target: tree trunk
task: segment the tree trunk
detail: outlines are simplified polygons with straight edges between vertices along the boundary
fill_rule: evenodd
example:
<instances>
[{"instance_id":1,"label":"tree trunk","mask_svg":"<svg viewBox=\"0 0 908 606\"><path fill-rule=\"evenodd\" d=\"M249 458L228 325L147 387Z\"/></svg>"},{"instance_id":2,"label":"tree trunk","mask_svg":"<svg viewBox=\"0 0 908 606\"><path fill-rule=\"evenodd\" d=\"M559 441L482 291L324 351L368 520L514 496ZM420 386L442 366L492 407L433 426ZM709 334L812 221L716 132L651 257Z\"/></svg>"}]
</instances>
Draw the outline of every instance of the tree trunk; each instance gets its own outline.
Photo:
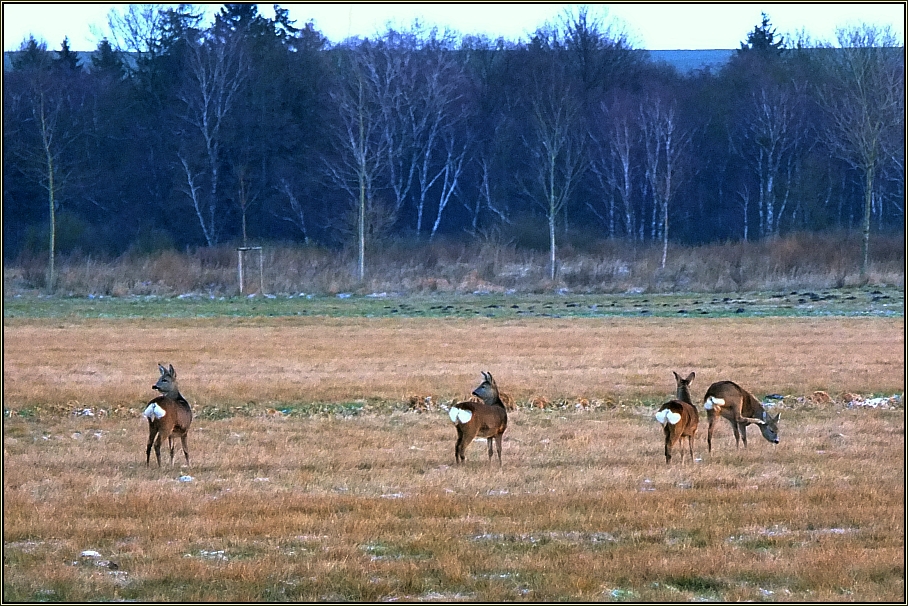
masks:
<instances>
[{"instance_id":1,"label":"tree trunk","mask_svg":"<svg viewBox=\"0 0 908 606\"><path fill-rule=\"evenodd\" d=\"M872 197L874 180L874 166L871 162L866 168L865 173L864 218L863 216L862 235L861 266L860 273L861 277L865 277L869 266L869 245L871 222Z\"/></svg>"},{"instance_id":2,"label":"tree trunk","mask_svg":"<svg viewBox=\"0 0 908 606\"><path fill-rule=\"evenodd\" d=\"M358 229L358 278L360 282L364 282L364 259L365 237L365 218L366 196L364 179L360 177L360 195L359 206Z\"/></svg>"},{"instance_id":3,"label":"tree trunk","mask_svg":"<svg viewBox=\"0 0 908 606\"><path fill-rule=\"evenodd\" d=\"M555 229L555 217L553 213L550 213L549 218L550 251L550 279L554 282L556 275L556 252Z\"/></svg>"},{"instance_id":4,"label":"tree trunk","mask_svg":"<svg viewBox=\"0 0 908 606\"><path fill-rule=\"evenodd\" d=\"M48 188L49 210L49 253L47 283L46 285L48 293L52 293L55 285L55 209L55 193L54 168L52 158L48 154Z\"/></svg>"}]
</instances>

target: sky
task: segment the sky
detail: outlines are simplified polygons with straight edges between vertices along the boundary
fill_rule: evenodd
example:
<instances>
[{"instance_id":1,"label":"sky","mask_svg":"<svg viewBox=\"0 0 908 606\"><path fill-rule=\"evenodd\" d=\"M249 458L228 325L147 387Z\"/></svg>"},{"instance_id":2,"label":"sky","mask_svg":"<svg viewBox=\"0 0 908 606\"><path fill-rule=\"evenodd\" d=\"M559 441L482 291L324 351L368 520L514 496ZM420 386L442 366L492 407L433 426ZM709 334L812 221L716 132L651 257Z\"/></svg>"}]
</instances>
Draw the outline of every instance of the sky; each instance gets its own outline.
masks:
<instances>
[{"instance_id":1,"label":"sky","mask_svg":"<svg viewBox=\"0 0 908 606\"><path fill-rule=\"evenodd\" d=\"M803 30L815 41L834 42L836 28L861 23L892 27L895 35L904 43L905 4L900 2L878 3L656 3L589 4L591 14L605 14L607 22L622 26L634 48L654 50L667 49L737 49L749 32L760 23L762 11L767 14L779 35L790 35ZM298 27L311 19L316 28L334 44L352 36L372 37L386 30L389 24L398 28L408 28L417 18L425 25L451 29L462 34L477 34L517 41L523 39L547 21L554 21L569 7L579 5L548 3L394 3L310 3L304 4L282 3ZM3 2L3 51L17 50L30 34L53 50L59 49L64 37L69 37L71 50L94 51L100 35L107 33L107 16L112 8L125 11L125 4ZM261 4L260 13L273 18L272 4ZM206 5L211 16L219 9L221 4Z\"/></svg>"}]
</instances>

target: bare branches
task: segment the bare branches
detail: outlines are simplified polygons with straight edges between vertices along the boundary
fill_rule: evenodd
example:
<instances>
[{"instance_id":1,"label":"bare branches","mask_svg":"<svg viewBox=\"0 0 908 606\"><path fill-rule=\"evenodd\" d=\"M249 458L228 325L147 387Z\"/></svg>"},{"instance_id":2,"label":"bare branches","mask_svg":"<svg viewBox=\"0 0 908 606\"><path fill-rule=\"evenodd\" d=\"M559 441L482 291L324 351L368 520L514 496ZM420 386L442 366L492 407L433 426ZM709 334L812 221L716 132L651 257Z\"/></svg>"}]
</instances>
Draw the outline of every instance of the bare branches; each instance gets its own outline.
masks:
<instances>
[{"instance_id":1,"label":"bare branches","mask_svg":"<svg viewBox=\"0 0 908 606\"><path fill-rule=\"evenodd\" d=\"M864 179L864 204L861 272L866 273L869 262L869 246L870 224L877 174L883 161L887 158L885 141L891 130L904 131L904 48L897 48L897 42L888 28L879 29L868 25L839 29L838 40L841 47L828 55L827 68L830 73L829 83L819 91L819 99L830 121L830 126L822 135L831 152L862 173Z\"/></svg>"},{"instance_id":2,"label":"bare branches","mask_svg":"<svg viewBox=\"0 0 908 606\"><path fill-rule=\"evenodd\" d=\"M202 158L200 162L206 166L208 190L205 194L194 184L189 186L190 199L196 211L207 245L212 246L218 242L218 230L215 224L219 206L220 150L223 138L222 129L236 97L246 78L247 67L239 37L229 36L222 39L213 38L196 45L190 45L187 58L188 76L186 83L178 98L186 105L182 119L191 126L190 132L201 138ZM188 177L193 173L187 151L181 151L179 158Z\"/></svg>"}]
</instances>

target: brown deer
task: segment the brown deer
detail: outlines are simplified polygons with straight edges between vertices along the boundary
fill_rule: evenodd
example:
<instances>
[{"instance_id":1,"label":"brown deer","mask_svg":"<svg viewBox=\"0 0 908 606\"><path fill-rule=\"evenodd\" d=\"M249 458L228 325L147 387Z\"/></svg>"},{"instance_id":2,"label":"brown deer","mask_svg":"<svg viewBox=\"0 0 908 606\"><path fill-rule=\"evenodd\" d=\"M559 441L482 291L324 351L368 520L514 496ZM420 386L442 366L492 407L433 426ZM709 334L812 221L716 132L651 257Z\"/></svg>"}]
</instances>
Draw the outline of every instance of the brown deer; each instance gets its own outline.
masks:
<instances>
[{"instance_id":1,"label":"brown deer","mask_svg":"<svg viewBox=\"0 0 908 606\"><path fill-rule=\"evenodd\" d=\"M692 443L698 427L699 417L698 411L692 402L689 386L696 376L693 371L683 380L677 373L673 371L676 381L676 399L669 401L662 405L655 415L657 421L662 424L665 438L665 456L667 465L671 462L673 448L682 438L687 437L691 461L693 461ZM683 445L680 451L683 465Z\"/></svg>"},{"instance_id":2,"label":"brown deer","mask_svg":"<svg viewBox=\"0 0 908 606\"><path fill-rule=\"evenodd\" d=\"M706 410L709 423L707 440L709 453L711 450L711 441L716 422L720 416L725 418L731 423L736 441L736 448L741 440L747 448L746 426L750 424L757 424L764 438L774 444L779 444L778 425L781 412L775 415L767 414L762 405L753 395L733 382L729 381L722 381L711 384L704 397L704 406Z\"/></svg>"},{"instance_id":3,"label":"brown deer","mask_svg":"<svg viewBox=\"0 0 908 606\"><path fill-rule=\"evenodd\" d=\"M493 439L497 448L498 459L501 467L502 436L507 427L507 411L501 399L497 385L490 372L482 372L484 381L471 393L483 402L466 401L451 405L449 415L457 430L457 440L455 446L455 464L462 464L465 460L464 450L466 446L476 438L488 438L488 453L490 464L493 456Z\"/></svg>"},{"instance_id":4,"label":"brown deer","mask_svg":"<svg viewBox=\"0 0 908 606\"><path fill-rule=\"evenodd\" d=\"M149 423L149 434L146 452L146 466L149 466L151 450L153 446L159 467L161 466L160 451L163 440L167 439L170 452L171 467L174 465L174 437L179 435L187 465L190 465L187 438L187 434L193 417L189 402L180 394L177 384L175 371L172 365L165 369L163 365L159 364L160 378L152 388L163 394L150 401L143 413Z\"/></svg>"}]
</instances>

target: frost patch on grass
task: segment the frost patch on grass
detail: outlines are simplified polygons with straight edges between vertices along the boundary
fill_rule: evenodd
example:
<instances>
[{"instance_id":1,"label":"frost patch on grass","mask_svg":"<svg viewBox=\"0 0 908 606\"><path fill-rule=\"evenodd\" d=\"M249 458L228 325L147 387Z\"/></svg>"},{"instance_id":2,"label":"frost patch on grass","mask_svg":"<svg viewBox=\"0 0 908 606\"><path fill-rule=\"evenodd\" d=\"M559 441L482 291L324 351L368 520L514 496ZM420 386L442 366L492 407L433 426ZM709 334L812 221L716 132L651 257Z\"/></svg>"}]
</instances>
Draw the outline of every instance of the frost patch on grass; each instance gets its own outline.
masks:
<instances>
[{"instance_id":1,"label":"frost patch on grass","mask_svg":"<svg viewBox=\"0 0 908 606\"><path fill-rule=\"evenodd\" d=\"M608 532L600 532L588 533L577 531L554 531L545 533L513 535L508 534L486 533L473 536L472 541L487 541L503 543L526 543L534 545L555 542L575 544L589 543L598 544L617 542L618 539Z\"/></svg>"},{"instance_id":2,"label":"frost patch on grass","mask_svg":"<svg viewBox=\"0 0 908 606\"><path fill-rule=\"evenodd\" d=\"M228 561L229 558L224 550L200 550L194 555L190 553L184 554L184 558L198 557L204 559L218 561Z\"/></svg>"}]
</instances>

